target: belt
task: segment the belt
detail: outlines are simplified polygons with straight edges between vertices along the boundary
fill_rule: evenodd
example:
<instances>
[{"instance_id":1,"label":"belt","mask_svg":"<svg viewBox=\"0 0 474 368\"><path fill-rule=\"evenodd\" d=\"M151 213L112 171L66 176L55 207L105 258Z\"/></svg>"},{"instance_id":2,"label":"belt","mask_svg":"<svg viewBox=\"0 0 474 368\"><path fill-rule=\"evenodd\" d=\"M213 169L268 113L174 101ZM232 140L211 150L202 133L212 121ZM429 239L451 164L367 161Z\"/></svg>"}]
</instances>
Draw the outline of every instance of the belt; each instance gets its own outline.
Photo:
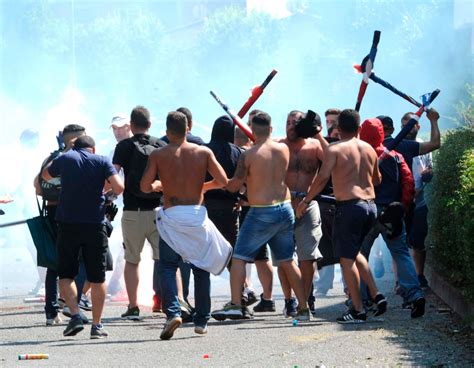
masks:
<instances>
[{"instance_id":1,"label":"belt","mask_svg":"<svg viewBox=\"0 0 474 368\"><path fill-rule=\"evenodd\" d=\"M374 203L374 199L364 199L357 198L353 199L340 201L336 201L336 206L340 206L356 204L361 203L373 204Z\"/></svg>"},{"instance_id":2,"label":"belt","mask_svg":"<svg viewBox=\"0 0 474 368\"><path fill-rule=\"evenodd\" d=\"M289 199L287 200L279 201L271 204L261 205L250 205L250 207L257 208L265 208L274 207L286 204L287 203L291 203L291 200Z\"/></svg>"}]
</instances>

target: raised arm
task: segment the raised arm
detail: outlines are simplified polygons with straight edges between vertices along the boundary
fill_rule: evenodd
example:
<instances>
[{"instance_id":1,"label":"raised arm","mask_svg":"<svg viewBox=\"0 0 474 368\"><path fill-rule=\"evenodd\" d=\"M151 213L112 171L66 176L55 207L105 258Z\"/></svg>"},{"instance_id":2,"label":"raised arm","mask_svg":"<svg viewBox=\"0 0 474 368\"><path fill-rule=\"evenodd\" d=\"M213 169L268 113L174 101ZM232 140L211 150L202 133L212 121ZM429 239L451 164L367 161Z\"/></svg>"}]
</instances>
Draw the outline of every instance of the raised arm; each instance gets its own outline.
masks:
<instances>
[{"instance_id":1,"label":"raised arm","mask_svg":"<svg viewBox=\"0 0 474 368\"><path fill-rule=\"evenodd\" d=\"M159 151L155 149L150 155L148 159L147 165L144 172L140 182L140 190L145 193L158 192L162 191L162 186L160 181L156 179L158 175L158 166L157 164Z\"/></svg>"},{"instance_id":2,"label":"raised arm","mask_svg":"<svg viewBox=\"0 0 474 368\"><path fill-rule=\"evenodd\" d=\"M438 125L438 121L440 116L438 112L432 108L428 110L427 115L431 125L430 141L426 142L420 142L420 149L419 154L422 155L433 151L439 148L441 144L440 135L440 131Z\"/></svg>"},{"instance_id":3,"label":"raised arm","mask_svg":"<svg viewBox=\"0 0 474 368\"><path fill-rule=\"evenodd\" d=\"M238 192L244 184L247 176L247 173L248 169L245 162L246 162L246 152L243 152L240 156L237 165L233 178L229 180L228 185L227 183L226 189L231 192Z\"/></svg>"},{"instance_id":4,"label":"raised arm","mask_svg":"<svg viewBox=\"0 0 474 368\"><path fill-rule=\"evenodd\" d=\"M211 150L208 150L208 164L207 169L213 178L212 180L204 183L203 188L203 192L213 189L218 189L226 186L229 181L226 175L225 171L215 158L215 156Z\"/></svg>"},{"instance_id":5,"label":"raised arm","mask_svg":"<svg viewBox=\"0 0 474 368\"><path fill-rule=\"evenodd\" d=\"M328 141L325 139L322 133L322 130L316 134L314 138L319 141L320 145L321 145L321 149L318 150L317 155L318 159L322 161L324 160L324 153L326 149L329 145Z\"/></svg>"}]
</instances>

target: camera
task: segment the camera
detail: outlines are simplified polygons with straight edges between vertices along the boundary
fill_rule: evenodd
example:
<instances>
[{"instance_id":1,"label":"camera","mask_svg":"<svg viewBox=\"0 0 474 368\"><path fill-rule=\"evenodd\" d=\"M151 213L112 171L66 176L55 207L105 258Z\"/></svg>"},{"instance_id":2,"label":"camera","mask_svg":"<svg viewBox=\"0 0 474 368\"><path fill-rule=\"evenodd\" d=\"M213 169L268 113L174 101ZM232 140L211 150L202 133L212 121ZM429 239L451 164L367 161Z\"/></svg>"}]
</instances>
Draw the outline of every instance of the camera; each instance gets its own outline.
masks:
<instances>
[{"instance_id":1,"label":"camera","mask_svg":"<svg viewBox=\"0 0 474 368\"><path fill-rule=\"evenodd\" d=\"M321 118L317 113L309 109L306 114L297 121L295 125L295 131L299 138L306 138L313 137L322 130Z\"/></svg>"}]
</instances>

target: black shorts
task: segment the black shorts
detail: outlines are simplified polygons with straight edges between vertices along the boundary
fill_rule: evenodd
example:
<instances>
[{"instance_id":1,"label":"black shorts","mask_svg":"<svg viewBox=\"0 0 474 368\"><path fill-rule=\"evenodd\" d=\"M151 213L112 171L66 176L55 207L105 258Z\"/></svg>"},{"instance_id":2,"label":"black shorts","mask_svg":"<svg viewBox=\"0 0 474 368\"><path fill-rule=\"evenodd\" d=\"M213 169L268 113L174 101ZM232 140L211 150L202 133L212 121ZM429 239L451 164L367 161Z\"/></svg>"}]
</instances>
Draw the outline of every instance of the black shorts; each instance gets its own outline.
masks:
<instances>
[{"instance_id":1,"label":"black shorts","mask_svg":"<svg viewBox=\"0 0 474 368\"><path fill-rule=\"evenodd\" d=\"M377 213L377 209L375 203L371 200L351 200L349 201L337 202L332 236L334 245L335 255L340 258L355 259L360 251L363 241L365 237L375 224Z\"/></svg>"},{"instance_id":2,"label":"black shorts","mask_svg":"<svg viewBox=\"0 0 474 368\"><path fill-rule=\"evenodd\" d=\"M86 270L87 280L94 283L101 283L105 282L105 275L107 263L108 240L104 224L75 224L59 223L57 243L58 255L58 274L60 279L74 279L78 273L79 265L78 256L81 249L82 255Z\"/></svg>"}]
</instances>

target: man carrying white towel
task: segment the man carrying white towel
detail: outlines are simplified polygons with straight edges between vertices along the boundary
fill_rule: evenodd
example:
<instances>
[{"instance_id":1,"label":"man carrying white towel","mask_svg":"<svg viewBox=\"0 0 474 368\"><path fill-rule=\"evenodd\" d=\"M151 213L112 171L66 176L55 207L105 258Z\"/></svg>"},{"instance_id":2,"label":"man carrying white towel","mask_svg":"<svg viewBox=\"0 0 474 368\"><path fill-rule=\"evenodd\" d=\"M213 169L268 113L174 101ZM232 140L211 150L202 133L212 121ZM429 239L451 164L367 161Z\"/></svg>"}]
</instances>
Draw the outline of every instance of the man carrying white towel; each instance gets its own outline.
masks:
<instances>
[{"instance_id":1,"label":"man carrying white towel","mask_svg":"<svg viewBox=\"0 0 474 368\"><path fill-rule=\"evenodd\" d=\"M166 133L170 143L166 146L156 150L149 156L148 164L141 181L141 190L146 193L163 191L164 207L159 209L157 216L157 225L160 229L160 278L162 286L163 307L168 319L159 338L169 340L182 322L175 275L180 260L189 261L192 265L195 281L195 294L196 312L194 316L195 332L199 334L207 334L207 322L210 317L210 276L209 271L218 274L224 269L230 257L231 247L208 218L205 208L201 205L203 201L203 193L208 190L224 187L228 181L224 169L220 166L211 150L186 141L187 120L185 114L174 111L168 114L166 122ZM207 171L214 179L205 183Z\"/></svg>"}]
</instances>

